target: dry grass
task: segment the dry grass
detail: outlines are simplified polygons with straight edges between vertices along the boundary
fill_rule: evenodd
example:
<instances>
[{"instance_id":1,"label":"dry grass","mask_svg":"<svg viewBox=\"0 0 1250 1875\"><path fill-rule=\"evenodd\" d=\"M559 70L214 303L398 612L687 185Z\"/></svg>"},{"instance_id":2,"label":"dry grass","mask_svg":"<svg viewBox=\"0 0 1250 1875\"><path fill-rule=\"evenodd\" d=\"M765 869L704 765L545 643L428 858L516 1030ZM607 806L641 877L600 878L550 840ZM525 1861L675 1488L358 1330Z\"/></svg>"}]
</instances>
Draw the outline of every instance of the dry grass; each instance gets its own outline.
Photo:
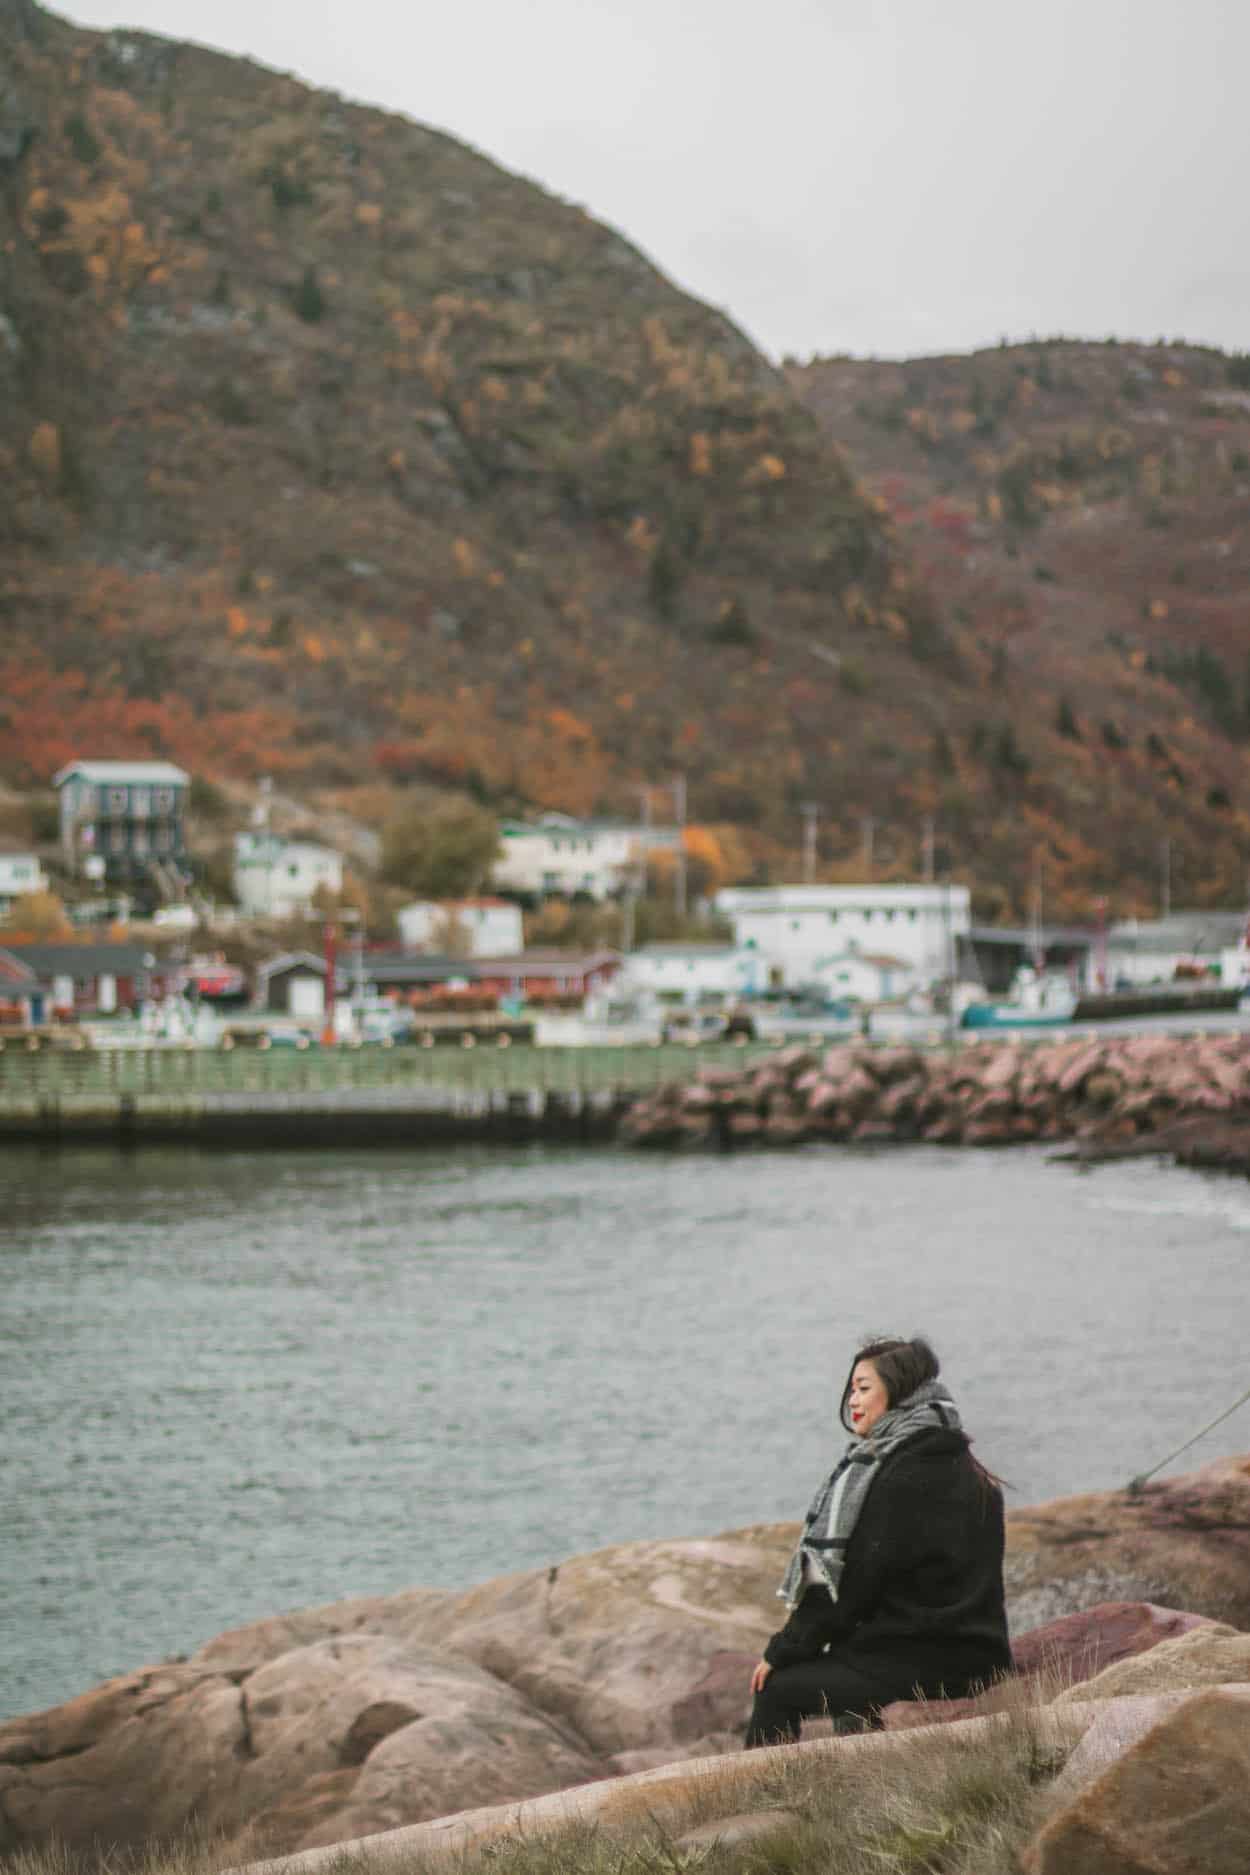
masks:
<instances>
[{"instance_id":1,"label":"dry grass","mask_svg":"<svg viewBox=\"0 0 1250 1875\"><path fill-rule=\"evenodd\" d=\"M681 1875L696 1869L710 1875L1014 1875L1019 1853L1050 1809L1049 1787L1066 1754L1047 1729L1037 1694L1018 1687L1001 1690L994 1722L974 1728L937 1727L880 1738L732 1758L715 1775L693 1778L674 1765L673 1775L646 1786L622 1786L622 1802L595 1818L534 1836L500 1835L454 1853L375 1856L344 1853L321 1864L319 1875L455 1875ZM239 1861L238 1845L187 1837L177 1845L142 1855L84 1859L55 1848L24 1853L0 1863L4 1875L214 1875ZM686 1831L736 1814L777 1812L777 1828L751 1842L682 1844Z\"/></svg>"}]
</instances>

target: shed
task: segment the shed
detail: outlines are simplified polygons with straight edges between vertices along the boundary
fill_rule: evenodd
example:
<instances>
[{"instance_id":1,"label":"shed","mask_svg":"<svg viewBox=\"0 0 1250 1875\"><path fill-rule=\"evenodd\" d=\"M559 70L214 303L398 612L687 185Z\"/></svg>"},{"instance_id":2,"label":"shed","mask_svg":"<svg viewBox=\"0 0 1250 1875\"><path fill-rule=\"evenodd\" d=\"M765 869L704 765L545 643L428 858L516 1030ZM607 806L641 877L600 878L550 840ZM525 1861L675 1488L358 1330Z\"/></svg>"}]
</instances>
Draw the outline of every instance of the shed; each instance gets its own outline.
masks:
<instances>
[{"instance_id":1,"label":"shed","mask_svg":"<svg viewBox=\"0 0 1250 1875\"><path fill-rule=\"evenodd\" d=\"M257 1004L267 1012L286 1014L298 1020L319 1021L324 1017L326 1001L325 990L326 965L324 957L302 950L282 954L260 965L257 972ZM346 980L340 967L335 974L335 996L346 992Z\"/></svg>"}]
</instances>

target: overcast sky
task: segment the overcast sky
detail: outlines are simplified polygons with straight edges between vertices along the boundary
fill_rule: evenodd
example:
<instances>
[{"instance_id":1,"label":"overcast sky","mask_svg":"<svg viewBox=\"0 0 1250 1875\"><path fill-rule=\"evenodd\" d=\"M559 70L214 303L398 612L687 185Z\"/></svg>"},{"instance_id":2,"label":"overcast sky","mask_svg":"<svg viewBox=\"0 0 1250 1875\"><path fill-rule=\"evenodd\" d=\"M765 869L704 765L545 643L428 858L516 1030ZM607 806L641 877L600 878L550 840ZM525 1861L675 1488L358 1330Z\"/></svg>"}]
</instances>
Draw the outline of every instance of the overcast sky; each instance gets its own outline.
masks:
<instances>
[{"instance_id":1,"label":"overcast sky","mask_svg":"<svg viewBox=\"0 0 1250 1875\"><path fill-rule=\"evenodd\" d=\"M971 349L1008 335L1173 336L1250 350L1250 4L1242 0L822 0L352 0L74 0L64 10L86 26L133 26L219 46L447 130L618 227L684 287L728 311L773 355L844 351L891 356Z\"/></svg>"}]
</instances>

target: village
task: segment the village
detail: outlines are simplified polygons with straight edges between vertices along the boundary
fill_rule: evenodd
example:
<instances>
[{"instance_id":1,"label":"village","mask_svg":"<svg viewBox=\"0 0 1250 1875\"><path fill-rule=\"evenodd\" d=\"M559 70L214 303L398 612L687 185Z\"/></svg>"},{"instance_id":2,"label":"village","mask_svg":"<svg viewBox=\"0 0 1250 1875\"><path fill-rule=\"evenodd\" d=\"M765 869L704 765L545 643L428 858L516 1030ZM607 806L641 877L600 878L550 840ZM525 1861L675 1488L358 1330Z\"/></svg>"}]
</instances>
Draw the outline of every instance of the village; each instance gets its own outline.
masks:
<instances>
[{"instance_id":1,"label":"village","mask_svg":"<svg viewBox=\"0 0 1250 1875\"><path fill-rule=\"evenodd\" d=\"M297 1046L496 1041L559 1045L817 1039L876 1032L888 1037L963 1015L976 1028L996 1009L1023 1025L1071 1014L1082 996L1218 987L1228 1007L1249 977L1243 913L1177 913L1091 929L1045 925L1039 912L1027 928L978 925L967 885L931 879L822 884L809 875L800 884L724 884L702 899L688 893L685 822L621 821L549 813L498 823L494 854L473 894L396 901L386 929L371 924L366 900L351 891L351 859L331 843L274 829L266 790L230 844L229 877L210 898L186 830L194 778L171 762L81 759L56 773L57 837L37 850L0 849L0 1035L33 1043L70 1035L92 1045ZM665 890L679 898L681 936L635 940L643 907ZM553 905L589 911L559 943L542 913ZM574 941L615 909L618 943Z\"/></svg>"}]
</instances>

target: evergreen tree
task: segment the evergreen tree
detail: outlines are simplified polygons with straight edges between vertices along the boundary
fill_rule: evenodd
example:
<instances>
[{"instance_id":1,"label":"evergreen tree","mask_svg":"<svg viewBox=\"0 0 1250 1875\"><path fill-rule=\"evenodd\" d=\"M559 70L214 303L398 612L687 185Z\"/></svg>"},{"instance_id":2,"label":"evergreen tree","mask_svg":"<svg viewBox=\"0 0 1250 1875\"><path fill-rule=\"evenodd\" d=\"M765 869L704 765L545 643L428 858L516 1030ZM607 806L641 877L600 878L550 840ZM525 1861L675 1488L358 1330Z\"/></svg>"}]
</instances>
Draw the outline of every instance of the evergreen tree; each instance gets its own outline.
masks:
<instances>
[{"instance_id":1,"label":"evergreen tree","mask_svg":"<svg viewBox=\"0 0 1250 1875\"><path fill-rule=\"evenodd\" d=\"M326 312L326 303L318 281L315 267L310 265L306 268L300 283L293 296L293 307L298 317L306 323L318 323Z\"/></svg>"}]
</instances>

